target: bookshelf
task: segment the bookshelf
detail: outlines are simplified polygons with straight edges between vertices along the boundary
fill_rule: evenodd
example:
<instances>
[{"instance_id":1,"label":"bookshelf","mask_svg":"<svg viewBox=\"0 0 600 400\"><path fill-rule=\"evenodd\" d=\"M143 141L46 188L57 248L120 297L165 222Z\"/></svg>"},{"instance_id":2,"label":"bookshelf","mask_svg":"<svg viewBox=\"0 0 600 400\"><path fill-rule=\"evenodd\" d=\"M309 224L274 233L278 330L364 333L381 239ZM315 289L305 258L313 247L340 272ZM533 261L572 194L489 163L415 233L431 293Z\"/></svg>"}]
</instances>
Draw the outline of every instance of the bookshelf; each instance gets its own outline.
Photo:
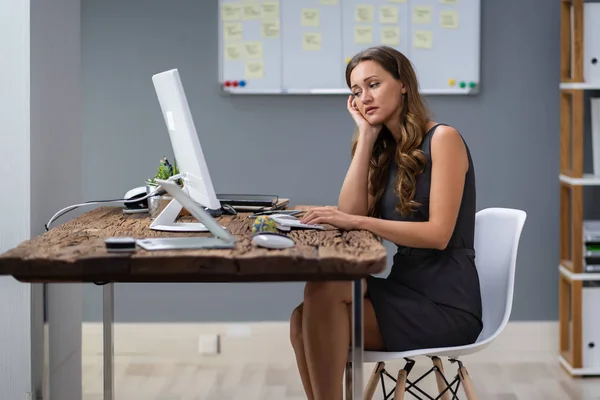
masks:
<instances>
[{"instance_id":1,"label":"bookshelf","mask_svg":"<svg viewBox=\"0 0 600 400\"><path fill-rule=\"evenodd\" d=\"M584 318L587 314L584 304L586 282L600 282L600 273L584 273L583 202L583 189L588 186L600 186L600 176L583 173L584 111L584 91L589 90L600 90L600 82L586 82L584 78L584 43L584 0L560 0L561 7L560 18L560 47L561 57L560 72L561 78L560 89L560 221L559 302L559 363L573 376L600 375L600 365L584 365L584 339L584 325L588 320Z\"/></svg>"}]
</instances>

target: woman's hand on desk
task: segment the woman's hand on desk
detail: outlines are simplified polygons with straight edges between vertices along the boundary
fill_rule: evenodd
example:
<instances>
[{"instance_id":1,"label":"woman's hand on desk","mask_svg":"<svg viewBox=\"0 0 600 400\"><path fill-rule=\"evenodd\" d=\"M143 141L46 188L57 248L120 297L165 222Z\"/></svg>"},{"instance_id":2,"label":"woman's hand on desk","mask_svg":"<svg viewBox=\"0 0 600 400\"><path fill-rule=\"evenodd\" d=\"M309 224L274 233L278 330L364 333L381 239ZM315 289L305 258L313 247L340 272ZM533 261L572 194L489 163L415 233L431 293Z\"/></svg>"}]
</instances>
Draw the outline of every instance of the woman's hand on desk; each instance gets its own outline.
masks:
<instances>
[{"instance_id":1,"label":"woman's hand on desk","mask_svg":"<svg viewBox=\"0 0 600 400\"><path fill-rule=\"evenodd\" d=\"M309 210L301 220L302 223L311 224L328 224L344 230L352 230L357 228L357 216L338 211L337 207L327 206L329 207L317 207Z\"/></svg>"}]
</instances>

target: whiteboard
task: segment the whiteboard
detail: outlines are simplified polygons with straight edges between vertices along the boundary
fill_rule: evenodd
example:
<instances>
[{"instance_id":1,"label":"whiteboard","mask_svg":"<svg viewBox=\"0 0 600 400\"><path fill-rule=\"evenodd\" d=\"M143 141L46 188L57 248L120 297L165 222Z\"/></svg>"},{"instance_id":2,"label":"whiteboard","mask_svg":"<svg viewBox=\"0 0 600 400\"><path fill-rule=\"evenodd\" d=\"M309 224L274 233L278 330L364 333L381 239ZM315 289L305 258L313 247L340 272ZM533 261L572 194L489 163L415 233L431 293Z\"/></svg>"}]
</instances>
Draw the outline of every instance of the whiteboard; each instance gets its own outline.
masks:
<instances>
[{"instance_id":1,"label":"whiteboard","mask_svg":"<svg viewBox=\"0 0 600 400\"><path fill-rule=\"evenodd\" d=\"M370 46L385 45L395 48L407 56L415 67L422 94L477 94L480 89L480 0L219 0L219 84L226 93L238 94L350 94L345 82L345 66L352 56Z\"/></svg>"}]
</instances>

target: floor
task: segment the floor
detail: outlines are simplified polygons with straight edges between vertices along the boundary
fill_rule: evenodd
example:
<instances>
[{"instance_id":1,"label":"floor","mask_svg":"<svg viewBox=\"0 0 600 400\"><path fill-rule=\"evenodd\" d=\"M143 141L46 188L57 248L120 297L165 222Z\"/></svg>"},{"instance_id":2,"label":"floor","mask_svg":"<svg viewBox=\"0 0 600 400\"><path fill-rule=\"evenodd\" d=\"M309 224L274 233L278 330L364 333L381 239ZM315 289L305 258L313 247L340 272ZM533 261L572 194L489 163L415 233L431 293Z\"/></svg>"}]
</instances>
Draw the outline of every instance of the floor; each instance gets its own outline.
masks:
<instances>
[{"instance_id":1,"label":"floor","mask_svg":"<svg viewBox=\"0 0 600 400\"><path fill-rule=\"evenodd\" d=\"M115 325L115 400L238 400L298 400L305 399L288 338L287 326L283 323L233 325L187 324ZM480 353L467 357L463 360L470 373L480 400L600 400L600 378L571 378L559 365L555 348L558 344L556 323L510 323L498 340ZM83 328L83 391L85 400L102 400L102 346L101 326L91 324ZM431 367L428 358L419 358L409 377L415 379ZM429 375L419 386L433 396L436 388L434 375ZM444 360L445 375L455 377L456 365ZM386 366L393 377L402 366L403 362L391 362ZM374 365L365 363L365 383ZM373 400L383 399L380 385ZM388 390L393 384L388 379L385 386ZM465 399L464 393L459 389L459 399ZM406 394L405 399L416 399L412 395Z\"/></svg>"}]
</instances>

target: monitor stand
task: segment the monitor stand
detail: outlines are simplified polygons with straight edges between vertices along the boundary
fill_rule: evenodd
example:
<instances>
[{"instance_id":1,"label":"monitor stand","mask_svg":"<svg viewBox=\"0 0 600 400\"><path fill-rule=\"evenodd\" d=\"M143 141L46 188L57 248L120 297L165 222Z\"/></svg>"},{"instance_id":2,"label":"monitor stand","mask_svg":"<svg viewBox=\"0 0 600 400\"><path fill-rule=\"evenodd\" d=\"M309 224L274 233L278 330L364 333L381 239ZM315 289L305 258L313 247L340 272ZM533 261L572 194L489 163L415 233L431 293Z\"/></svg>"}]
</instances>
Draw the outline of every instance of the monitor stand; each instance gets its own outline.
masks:
<instances>
[{"instance_id":1,"label":"monitor stand","mask_svg":"<svg viewBox=\"0 0 600 400\"><path fill-rule=\"evenodd\" d=\"M209 231L204 224L197 222L191 223L187 222L176 222L179 215L183 208L183 207L176 199L172 199L169 203L153 221L150 225L150 229L159 231L176 232L207 232ZM212 215L215 216L214 210L205 210ZM189 192L184 185L183 189L188 195Z\"/></svg>"}]
</instances>

